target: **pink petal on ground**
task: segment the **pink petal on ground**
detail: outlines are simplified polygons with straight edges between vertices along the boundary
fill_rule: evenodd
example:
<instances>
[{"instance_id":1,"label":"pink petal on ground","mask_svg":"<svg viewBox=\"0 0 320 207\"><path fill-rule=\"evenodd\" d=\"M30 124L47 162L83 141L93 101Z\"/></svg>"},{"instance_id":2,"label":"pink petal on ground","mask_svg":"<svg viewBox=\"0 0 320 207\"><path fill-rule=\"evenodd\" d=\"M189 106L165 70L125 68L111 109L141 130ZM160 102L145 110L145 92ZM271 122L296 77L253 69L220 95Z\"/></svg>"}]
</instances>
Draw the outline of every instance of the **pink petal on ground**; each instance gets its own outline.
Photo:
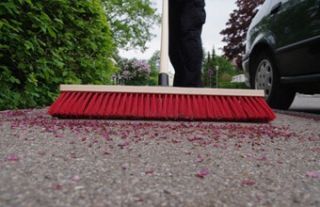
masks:
<instances>
[{"instance_id":1,"label":"pink petal on ground","mask_svg":"<svg viewBox=\"0 0 320 207\"><path fill-rule=\"evenodd\" d=\"M256 181L252 179L245 179L241 181L241 185L244 186L251 186L257 183L256 182Z\"/></svg>"},{"instance_id":2,"label":"pink petal on ground","mask_svg":"<svg viewBox=\"0 0 320 207\"><path fill-rule=\"evenodd\" d=\"M173 144L177 144L181 142L182 141L180 141L173 139L172 142Z\"/></svg>"},{"instance_id":3,"label":"pink petal on ground","mask_svg":"<svg viewBox=\"0 0 320 207\"><path fill-rule=\"evenodd\" d=\"M74 181L79 181L80 180L80 176L76 175L72 177L71 180Z\"/></svg>"},{"instance_id":4,"label":"pink petal on ground","mask_svg":"<svg viewBox=\"0 0 320 207\"><path fill-rule=\"evenodd\" d=\"M145 171L145 174L148 175L152 175L154 173L154 169L149 169Z\"/></svg>"},{"instance_id":5,"label":"pink petal on ground","mask_svg":"<svg viewBox=\"0 0 320 207\"><path fill-rule=\"evenodd\" d=\"M189 151L185 151L183 152L187 155L190 155L193 154Z\"/></svg>"},{"instance_id":6,"label":"pink petal on ground","mask_svg":"<svg viewBox=\"0 0 320 207\"><path fill-rule=\"evenodd\" d=\"M134 200L136 202L143 202L145 200L143 198L139 197Z\"/></svg>"},{"instance_id":7,"label":"pink petal on ground","mask_svg":"<svg viewBox=\"0 0 320 207\"><path fill-rule=\"evenodd\" d=\"M39 150L38 155L43 156L47 155L46 154L46 152L44 151L40 151Z\"/></svg>"},{"instance_id":8,"label":"pink petal on ground","mask_svg":"<svg viewBox=\"0 0 320 207\"><path fill-rule=\"evenodd\" d=\"M314 152L320 153L320 147L315 147L317 148L312 148L311 151Z\"/></svg>"},{"instance_id":9,"label":"pink petal on ground","mask_svg":"<svg viewBox=\"0 0 320 207\"><path fill-rule=\"evenodd\" d=\"M19 161L19 157L18 156L14 154L11 154L7 156L5 160L8 161L14 162Z\"/></svg>"},{"instance_id":10,"label":"pink petal on ground","mask_svg":"<svg viewBox=\"0 0 320 207\"><path fill-rule=\"evenodd\" d=\"M71 158L76 159L77 157L76 153L75 152L71 152L70 155Z\"/></svg>"},{"instance_id":11,"label":"pink petal on ground","mask_svg":"<svg viewBox=\"0 0 320 207\"><path fill-rule=\"evenodd\" d=\"M267 157L265 156L260 156L262 157L257 157L256 160L261 161L267 161Z\"/></svg>"},{"instance_id":12,"label":"pink petal on ground","mask_svg":"<svg viewBox=\"0 0 320 207\"><path fill-rule=\"evenodd\" d=\"M53 184L52 187L53 190L62 190L62 185L60 184Z\"/></svg>"},{"instance_id":13,"label":"pink petal on ground","mask_svg":"<svg viewBox=\"0 0 320 207\"><path fill-rule=\"evenodd\" d=\"M196 173L196 177L203 178L209 174L209 172L208 168L205 168L201 169Z\"/></svg>"},{"instance_id":14,"label":"pink petal on ground","mask_svg":"<svg viewBox=\"0 0 320 207\"><path fill-rule=\"evenodd\" d=\"M212 146L216 148L219 148L221 145L217 143L214 143Z\"/></svg>"},{"instance_id":15,"label":"pink petal on ground","mask_svg":"<svg viewBox=\"0 0 320 207\"><path fill-rule=\"evenodd\" d=\"M64 135L60 134L55 134L55 137L58 138L64 138Z\"/></svg>"},{"instance_id":16,"label":"pink petal on ground","mask_svg":"<svg viewBox=\"0 0 320 207\"><path fill-rule=\"evenodd\" d=\"M110 155L111 153L107 151L105 151L104 150L103 155Z\"/></svg>"},{"instance_id":17,"label":"pink petal on ground","mask_svg":"<svg viewBox=\"0 0 320 207\"><path fill-rule=\"evenodd\" d=\"M200 163L204 161L204 158L200 156L202 155L198 155L196 160L195 161L196 163Z\"/></svg>"},{"instance_id":18,"label":"pink petal on ground","mask_svg":"<svg viewBox=\"0 0 320 207\"><path fill-rule=\"evenodd\" d=\"M129 142L127 141L120 143L117 145L122 149L129 145Z\"/></svg>"},{"instance_id":19,"label":"pink petal on ground","mask_svg":"<svg viewBox=\"0 0 320 207\"><path fill-rule=\"evenodd\" d=\"M306 171L306 176L312 178L316 178L320 179L320 171L308 171L307 173Z\"/></svg>"}]
</instances>

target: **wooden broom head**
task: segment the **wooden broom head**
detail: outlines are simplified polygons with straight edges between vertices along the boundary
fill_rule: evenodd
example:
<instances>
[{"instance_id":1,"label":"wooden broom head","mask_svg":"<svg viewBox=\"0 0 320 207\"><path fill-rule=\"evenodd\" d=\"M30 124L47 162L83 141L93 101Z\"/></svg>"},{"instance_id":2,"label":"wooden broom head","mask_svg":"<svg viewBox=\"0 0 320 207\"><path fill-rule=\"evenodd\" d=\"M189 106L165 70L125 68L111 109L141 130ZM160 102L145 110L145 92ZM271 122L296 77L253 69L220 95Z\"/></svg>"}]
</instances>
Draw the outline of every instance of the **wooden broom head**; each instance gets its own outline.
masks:
<instances>
[{"instance_id":1,"label":"wooden broom head","mask_svg":"<svg viewBox=\"0 0 320 207\"><path fill-rule=\"evenodd\" d=\"M160 94L195 95L207 95L212 96L210 95L223 96L243 96L254 97L252 96L260 97L264 97L264 90L238 89L226 89L204 88L188 88L176 87L146 86L119 86L97 85L60 85L60 91L79 92L102 92L125 93L130 93L153 94Z\"/></svg>"}]
</instances>

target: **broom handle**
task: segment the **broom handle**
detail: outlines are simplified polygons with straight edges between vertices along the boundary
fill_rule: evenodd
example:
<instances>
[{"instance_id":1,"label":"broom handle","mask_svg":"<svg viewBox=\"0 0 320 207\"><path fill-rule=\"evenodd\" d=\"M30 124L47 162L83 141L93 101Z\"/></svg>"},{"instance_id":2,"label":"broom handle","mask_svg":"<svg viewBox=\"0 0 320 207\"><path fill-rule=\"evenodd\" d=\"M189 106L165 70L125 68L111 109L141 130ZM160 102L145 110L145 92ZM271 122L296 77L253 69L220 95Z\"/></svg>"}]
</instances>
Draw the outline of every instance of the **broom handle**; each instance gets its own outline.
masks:
<instances>
[{"instance_id":1,"label":"broom handle","mask_svg":"<svg viewBox=\"0 0 320 207\"><path fill-rule=\"evenodd\" d=\"M169 84L168 65L169 67L169 54L168 56L169 50L169 4L168 0L163 0L162 15L161 37L161 44L160 63L159 81L159 85L164 86L168 86Z\"/></svg>"}]
</instances>

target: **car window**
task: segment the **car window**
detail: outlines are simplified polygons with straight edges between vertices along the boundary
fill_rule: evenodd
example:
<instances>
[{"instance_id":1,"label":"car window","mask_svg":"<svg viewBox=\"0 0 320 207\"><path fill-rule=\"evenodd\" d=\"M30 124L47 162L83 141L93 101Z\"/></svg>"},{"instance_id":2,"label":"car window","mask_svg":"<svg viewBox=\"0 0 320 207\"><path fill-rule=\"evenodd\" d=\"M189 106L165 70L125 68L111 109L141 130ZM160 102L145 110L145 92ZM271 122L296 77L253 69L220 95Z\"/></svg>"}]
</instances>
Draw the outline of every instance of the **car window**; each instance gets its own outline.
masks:
<instances>
[{"instance_id":1,"label":"car window","mask_svg":"<svg viewBox=\"0 0 320 207\"><path fill-rule=\"evenodd\" d=\"M270 12L270 6L272 2L273 1L276 1L275 0L267 0L263 3L263 5L259 7L259 11L258 12L253 19L251 25L253 26L257 24L255 23L257 23ZM278 1L280 0L276 0L277 1Z\"/></svg>"},{"instance_id":2,"label":"car window","mask_svg":"<svg viewBox=\"0 0 320 207\"><path fill-rule=\"evenodd\" d=\"M274 17L274 24L272 29L273 33L277 36L278 40L277 42L279 47L282 47L302 41L306 39L314 37L319 35L319 19L320 21L319 12L319 0L281 0L282 4L280 9Z\"/></svg>"}]
</instances>

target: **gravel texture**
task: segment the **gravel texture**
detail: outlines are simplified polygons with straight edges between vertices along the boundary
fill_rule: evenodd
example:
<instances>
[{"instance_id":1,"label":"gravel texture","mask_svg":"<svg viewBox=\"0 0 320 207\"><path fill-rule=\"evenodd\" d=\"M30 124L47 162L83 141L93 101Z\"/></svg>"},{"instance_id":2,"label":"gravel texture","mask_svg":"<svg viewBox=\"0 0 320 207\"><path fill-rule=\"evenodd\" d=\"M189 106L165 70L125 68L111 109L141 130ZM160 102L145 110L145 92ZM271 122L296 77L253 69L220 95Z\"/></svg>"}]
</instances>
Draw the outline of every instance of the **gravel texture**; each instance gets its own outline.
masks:
<instances>
[{"instance_id":1,"label":"gravel texture","mask_svg":"<svg viewBox=\"0 0 320 207\"><path fill-rule=\"evenodd\" d=\"M32 207L69 206L184 206L320 206L320 117L298 113L291 114L278 111L276 120L269 124L208 122L179 122L96 120L61 120L48 116L45 109L6 111L0 112L0 206L11 207L28 206Z\"/></svg>"}]
</instances>

